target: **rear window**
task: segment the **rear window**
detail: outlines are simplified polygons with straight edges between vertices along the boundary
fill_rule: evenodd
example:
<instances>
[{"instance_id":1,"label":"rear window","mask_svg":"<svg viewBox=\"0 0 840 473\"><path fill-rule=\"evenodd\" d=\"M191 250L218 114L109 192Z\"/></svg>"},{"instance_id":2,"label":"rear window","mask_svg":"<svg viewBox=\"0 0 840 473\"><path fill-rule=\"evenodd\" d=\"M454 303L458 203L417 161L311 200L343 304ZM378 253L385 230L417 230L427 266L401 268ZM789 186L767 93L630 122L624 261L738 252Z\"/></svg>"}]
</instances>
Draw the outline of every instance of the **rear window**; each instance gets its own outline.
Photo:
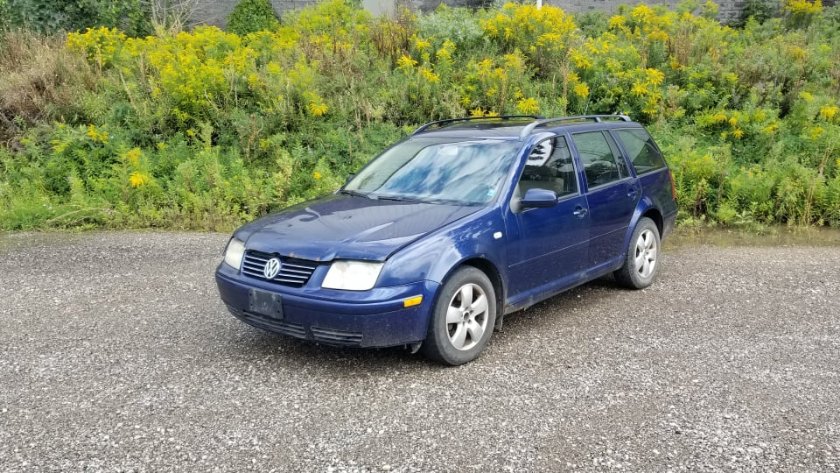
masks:
<instances>
[{"instance_id":1,"label":"rear window","mask_svg":"<svg viewBox=\"0 0 840 473\"><path fill-rule=\"evenodd\" d=\"M666 167L666 163L648 133L642 129L623 129L616 132L623 145L626 152L637 174L642 174Z\"/></svg>"}]
</instances>

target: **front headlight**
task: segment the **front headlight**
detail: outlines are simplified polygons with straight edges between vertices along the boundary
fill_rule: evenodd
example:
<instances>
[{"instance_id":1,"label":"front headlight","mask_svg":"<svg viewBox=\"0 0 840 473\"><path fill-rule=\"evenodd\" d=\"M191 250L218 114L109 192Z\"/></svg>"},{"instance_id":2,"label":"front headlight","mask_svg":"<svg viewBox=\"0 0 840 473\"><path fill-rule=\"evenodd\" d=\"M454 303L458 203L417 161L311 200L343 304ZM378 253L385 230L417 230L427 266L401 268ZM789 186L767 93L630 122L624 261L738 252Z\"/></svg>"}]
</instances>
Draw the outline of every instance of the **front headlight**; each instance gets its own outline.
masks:
<instances>
[{"instance_id":1,"label":"front headlight","mask_svg":"<svg viewBox=\"0 0 840 473\"><path fill-rule=\"evenodd\" d=\"M233 237L228 244L225 253L224 262L235 269L239 271L241 264L245 250L244 242Z\"/></svg>"},{"instance_id":2,"label":"front headlight","mask_svg":"<svg viewBox=\"0 0 840 473\"><path fill-rule=\"evenodd\" d=\"M331 265L325 278L322 284L323 288L359 291L369 290L373 288L383 267L383 263L378 263L358 261L335 261Z\"/></svg>"}]
</instances>

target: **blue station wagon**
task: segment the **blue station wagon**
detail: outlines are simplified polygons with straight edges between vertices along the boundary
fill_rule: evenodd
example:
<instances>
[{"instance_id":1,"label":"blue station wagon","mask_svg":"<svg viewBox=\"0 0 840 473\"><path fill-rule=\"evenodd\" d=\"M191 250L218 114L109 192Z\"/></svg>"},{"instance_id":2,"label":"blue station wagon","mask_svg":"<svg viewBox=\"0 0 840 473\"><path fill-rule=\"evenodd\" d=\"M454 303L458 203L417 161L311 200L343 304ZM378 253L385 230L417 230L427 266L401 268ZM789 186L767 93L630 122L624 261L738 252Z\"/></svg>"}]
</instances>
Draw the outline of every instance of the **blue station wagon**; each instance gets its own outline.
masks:
<instances>
[{"instance_id":1,"label":"blue station wagon","mask_svg":"<svg viewBox=\"0 0 840 473\"><path fill-rule=\"evenodd\" d=\"M590 115L547 119L517 116L445 120L426 124L372 160L333 195L300 204L244 225L233 234L215 276L221 298L235 317L258 328L324 344L364 347L406 346L440 362L457 366L480 355L504 316L610 272L623 285L636 289L650 286L661 268L660 241L673 227L677 210L673 180L660 150L643 127L622 115Z\"/></svg>"}]
</instances>

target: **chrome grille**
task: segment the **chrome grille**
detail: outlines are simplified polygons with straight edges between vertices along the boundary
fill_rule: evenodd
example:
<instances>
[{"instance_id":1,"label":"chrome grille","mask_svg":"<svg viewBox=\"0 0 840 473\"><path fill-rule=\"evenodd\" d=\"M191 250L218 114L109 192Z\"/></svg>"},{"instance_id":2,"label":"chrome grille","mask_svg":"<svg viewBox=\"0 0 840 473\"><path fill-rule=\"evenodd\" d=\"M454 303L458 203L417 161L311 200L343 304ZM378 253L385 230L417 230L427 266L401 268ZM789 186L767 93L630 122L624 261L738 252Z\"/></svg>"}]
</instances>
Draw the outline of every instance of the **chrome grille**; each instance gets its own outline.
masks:
<instances>
[{"instance_id":1,"label":"chrome grille","mask_svg":"<svg viewBox=\"0 0 840 473\"><path fill-rule=\"evenodd\" d=\"M245 253L242 266L242 273L247 276L256 278L261 280L274 282L280 284L299 287L304 285L308 280L316 268L318 263L311 261L287 258L265 253L250 250ZM281 263L281 268L278 274L273 278L269 280L263 275L263 270L267 261L272 258L278 258Z\"/></svg>"}]
</instances>

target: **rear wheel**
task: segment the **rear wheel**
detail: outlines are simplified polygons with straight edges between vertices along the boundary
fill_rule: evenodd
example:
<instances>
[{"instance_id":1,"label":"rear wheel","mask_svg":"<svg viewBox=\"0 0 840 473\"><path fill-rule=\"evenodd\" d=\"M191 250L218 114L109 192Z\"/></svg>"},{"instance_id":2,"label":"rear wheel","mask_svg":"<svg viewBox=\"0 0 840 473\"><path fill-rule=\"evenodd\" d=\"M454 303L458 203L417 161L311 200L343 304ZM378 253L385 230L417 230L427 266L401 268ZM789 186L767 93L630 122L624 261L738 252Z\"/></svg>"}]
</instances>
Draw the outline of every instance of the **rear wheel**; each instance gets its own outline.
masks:
<instances>
[{"instance_id":1,"label":"rear wheel","mask_svg":"<svg viewBox=\"0 0 840 473\"><path fill-rule=\"evenodd\" d=\"M660 237L658 227L650 218L642 217L638 222L631 238L624 265L614 273L616 280L624 286L635 289L641 289L650 286L658 273L660 266Z\"/></svg>"},{"instance_id":2,"label":"rear wheel","mask_svg":"<svg viewBox=\"0 0 840 473\"><path fill-rule=\"evenodd\" d=\"M424 354L431 359L450 365L459 365L471 361L479 356L488 342L492 334L496 316L496 306L495 291L488 277L481 271L472 267L466 266L457 270L442 287L436 302L427 337L421 348Z\"/></svg>"}]
</instances>

